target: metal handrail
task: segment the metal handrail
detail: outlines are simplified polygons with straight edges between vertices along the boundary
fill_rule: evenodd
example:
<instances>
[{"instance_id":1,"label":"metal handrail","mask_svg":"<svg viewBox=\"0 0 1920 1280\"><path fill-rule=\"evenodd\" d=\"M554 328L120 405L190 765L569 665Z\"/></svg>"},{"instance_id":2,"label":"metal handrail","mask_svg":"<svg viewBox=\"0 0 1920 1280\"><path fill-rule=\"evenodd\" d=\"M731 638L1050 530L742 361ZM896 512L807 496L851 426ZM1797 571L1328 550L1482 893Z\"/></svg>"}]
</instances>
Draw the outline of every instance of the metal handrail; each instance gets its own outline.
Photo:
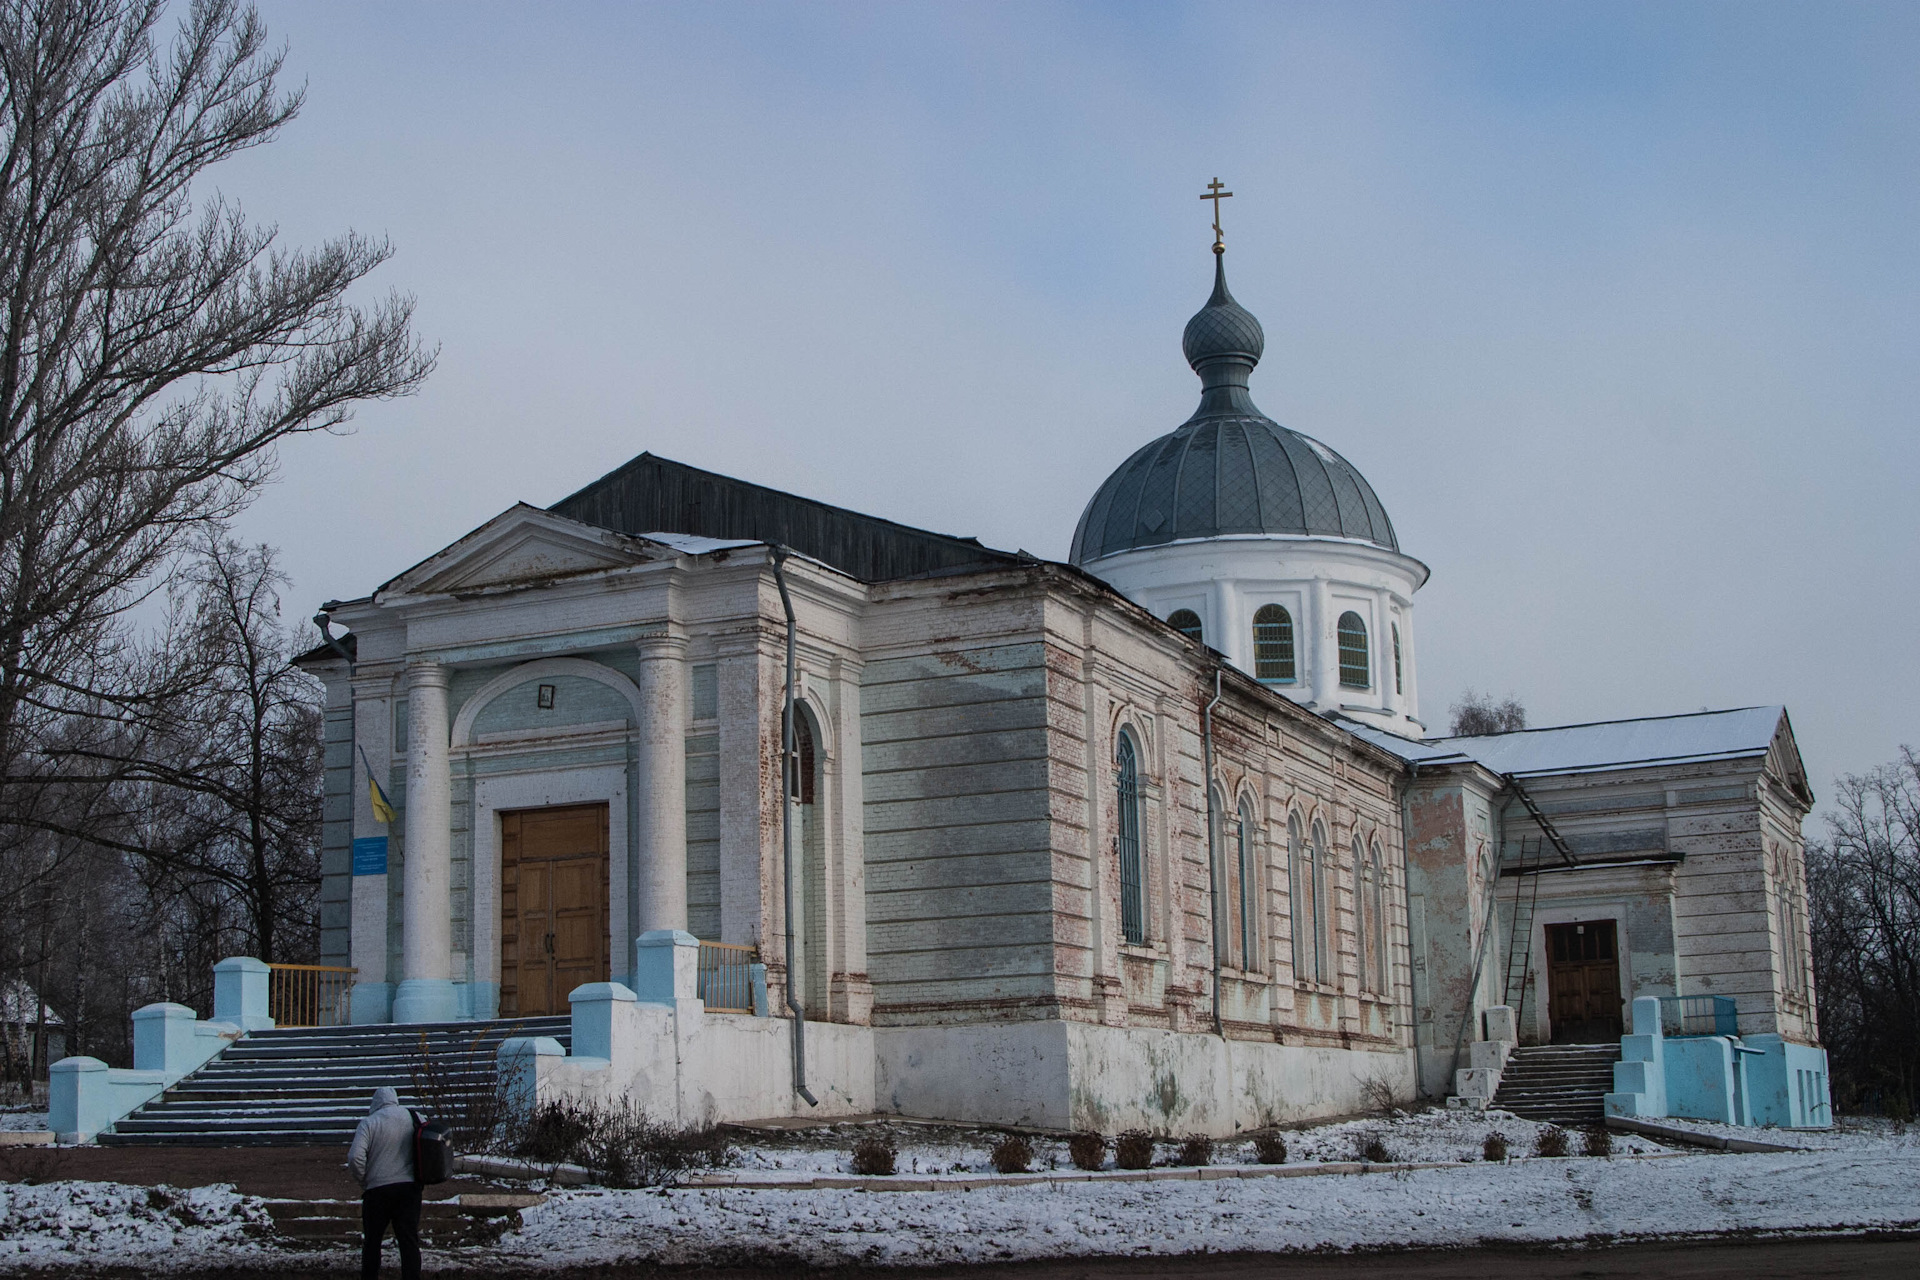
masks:
<instances>
[{"instance_id":1,"label":"metal handrail","mask_svg":"<svg viewBox=\"0 0 1920 1280\"><path fill-rule=\"evenodd\" d=\"M758 962L758 952L755 946L701 941L699 945L697 993L710 1012L753 1013L752 966Z\"/></svg>"},{"instance_id":2,"label":"metal handrail","mask_svg":"<svg viewBox=\"0 0 1920 1280\"><path fill-rule=\"evenodd\" d=\"M356 967L271 963L269 969L268 1014L279 1027L343 1026L351 1023L350 999Z\"/></svg>"}]
</instances>

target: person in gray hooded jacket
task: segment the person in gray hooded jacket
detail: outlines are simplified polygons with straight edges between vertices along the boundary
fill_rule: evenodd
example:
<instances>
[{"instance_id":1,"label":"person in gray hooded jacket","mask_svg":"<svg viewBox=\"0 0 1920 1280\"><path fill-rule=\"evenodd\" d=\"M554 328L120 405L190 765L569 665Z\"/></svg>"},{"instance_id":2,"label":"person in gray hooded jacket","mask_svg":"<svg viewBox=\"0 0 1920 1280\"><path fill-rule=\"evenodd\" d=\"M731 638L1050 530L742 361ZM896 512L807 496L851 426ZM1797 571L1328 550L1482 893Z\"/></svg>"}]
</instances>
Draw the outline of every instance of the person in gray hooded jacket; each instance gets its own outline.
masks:
<instances>
[{"instance_id":1,"label":"person in gray hooded jacket","mask_svg":"<svg viewBox=\"0 0 1920 1280\"><path fill-rule=\"evenodd\" d=\"M396 1089L385 1086L374 1091L370 1113L359 1124L349 1150L348 1166L363 1186L362 1208L363 1228L362 1279L378 1280L383 1236L390 1224L399 1250L403 1280L418 1280L422 1270L418 1240L422 1187L416 1180L413 1114L399 1105Z\"/></svg>"}]
</instances>

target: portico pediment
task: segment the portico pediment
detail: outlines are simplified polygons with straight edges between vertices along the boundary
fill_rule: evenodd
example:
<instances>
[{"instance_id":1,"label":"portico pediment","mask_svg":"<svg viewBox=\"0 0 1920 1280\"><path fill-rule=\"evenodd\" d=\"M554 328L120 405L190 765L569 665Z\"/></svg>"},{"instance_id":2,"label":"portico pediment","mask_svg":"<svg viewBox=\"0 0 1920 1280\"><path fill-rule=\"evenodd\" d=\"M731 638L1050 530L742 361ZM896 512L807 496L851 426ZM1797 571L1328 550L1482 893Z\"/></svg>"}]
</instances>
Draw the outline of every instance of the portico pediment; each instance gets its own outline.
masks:
<instances>
[{"instance_id":1,"label":"portico pediment","mask_svg":"<svg viewBox=\"0 0 1920 1280\"><path fill-rule=\"evenodd\" d=\"M566 519L522 503L501 514L455 543L388 582L376 593L380 597L459 594L533 585L639 565L677 554L673 548Z\"/></svg>"}]
</instances>

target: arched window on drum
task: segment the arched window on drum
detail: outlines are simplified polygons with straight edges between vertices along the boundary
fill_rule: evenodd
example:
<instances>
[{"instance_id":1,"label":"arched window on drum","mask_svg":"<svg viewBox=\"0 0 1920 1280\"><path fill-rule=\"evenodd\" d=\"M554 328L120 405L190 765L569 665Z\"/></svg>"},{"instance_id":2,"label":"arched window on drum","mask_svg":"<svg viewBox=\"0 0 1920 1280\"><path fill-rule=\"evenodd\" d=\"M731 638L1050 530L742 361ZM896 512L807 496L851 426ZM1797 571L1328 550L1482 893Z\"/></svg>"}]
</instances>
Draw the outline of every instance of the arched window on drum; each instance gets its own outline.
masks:
<instances>
[{"instance_id":1,"label":"arched window on drum","mask_svg":"<svg viewBox=\"0 0 1920 1280\"><path fill-rule=\"evenodd\" d=\"M1288 611L1280 605L1269 604L1258 608L1253 619L1255 677L1266 683L1289 684L1296 682L1296 660L1293 622Z\"/></svg>"}]
</instances>

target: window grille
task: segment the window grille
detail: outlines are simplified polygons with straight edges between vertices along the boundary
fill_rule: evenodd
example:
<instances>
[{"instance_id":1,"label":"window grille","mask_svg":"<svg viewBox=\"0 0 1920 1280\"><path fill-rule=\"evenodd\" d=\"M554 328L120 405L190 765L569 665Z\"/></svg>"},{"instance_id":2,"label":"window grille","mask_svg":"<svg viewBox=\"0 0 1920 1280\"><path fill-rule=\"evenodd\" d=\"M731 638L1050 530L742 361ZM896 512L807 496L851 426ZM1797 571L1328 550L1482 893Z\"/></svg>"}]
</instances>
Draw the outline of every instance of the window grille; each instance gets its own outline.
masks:
<instances>
[{"instance_id":1,"label":"window grille","mask_svg":"<svg viewBox=\"0 0 1920 1280\"><path fill-rule=\"evenodd\" d=\"M1375 985L1374 991L1384 997L1391 992L1389 961L1389 933L1386 906L1386 872L1377 841L1370 849L1371 893L1374 928L1372 932Z\"/></svg>"},{"instance_id":2,"label":"window grille","mask_svg":"<svg viewBox=\"0 0 1920 1280\"><path fill-rule=\"evenodd\" d=\"M1400 631L1398 626L1395 622L1391 627L1391 633L1395 688L1396 695L1404 694L1402 654Z\"/></svg>"},{"instance_id":3,"label":"window grille","mask_svg":"<svg viewBox=\"0 0 1920 1280\"><path fill-rule=\"evenodd\" d=\"M1313 911L1312 945L1313 949L1313 970L1316 981L1323 983L1331 981L1328 932L1328 850L1326 829L1321 823L1315 823L1309 849Z\"/></svg>"},{"instance_id":4,"label":"window grille","mask_svg":"<svg viewBox=\"0 0 1920 1280\"><path fill-rule=\"evenodd\" d=\"M1262 681L1289 683L1296 681L1295 652L1293 626L1290 615L1284 607L1270 603L1257 610L1254 619L1255 676Z\"/></svg>"},{"instance_id":5,"label":"window grille","mask_svg":"<svg viewBox=\"0 0 1920 1280\"><path fill-rule=\"evenodd\" d=\"M1140 945L1146 943L1146 899L1140 840L1140 804L1137 755L1130 733L1122 731L1119 742L1119 763L1117 784L1118 826L1116 841L1121 885L1121 904L1123 935L1128 944Z\"/></svg>"},{"instance_id":6,"label":"window grille","mask_svg":"<svg viewBox=\"0 0 1920 1280\"><path fill-rule=\"evenodd\" d=\"M1178 632L1197 642L1203 642L1203 632L1201 620L1193 610L1185 609L1178 609L1168 616L1167 622Z\"/></svg>"},{"instance_id":7,"label":"window grille","mask_svg":"<svg viewBox=\"0 0 1920 1280\"><path fill-rule=\"evenodd\" d=\"M1354 911L1356 935L1356 955L1361 992L1374 991L1372 965L1372 941L1377 925L1372 913L1372 879L1371 868L1364 855L1360 840L1356 835L1352 848L1356 877Z\"/></svg>"},{"instance_id":8,"label":"window grille","mask_svg":"<svg viewBox=\"0 0 1920 1280\"><path fill-rule=\"evenodd\" d=\"M1289 851L1289 894L1294 974L1296 982L1310 979L1312 917L1310 856L1302 834L1299 818L1295 816L1289 819L1288 829Z\"/></svg>"},{"instance_id":9,"label":"window grille","mask_svg":"<svg viewBox=\"0 0 1920 1280\"><path fill-rule=\"evenodd\" d=\"M802 710L795 718L794 755L788 763L789 796L795 804L812 805L816 799L816 751L807 713Z\"/></svg>"},{"instance_id":10,"label":"window grille","mask_svg":"<svg viewBox=\"0 0 1920 1280\"><path fill-rule=\"evenodd\" d=\"M1239 822L1237 856L1238 864L1239 896L1240 967L1246 970L1256 970L1255 917L1255 881L1252 844L1253 815L1247 802L1243 800L1239 809Z\"/></svg>"},{"instance_id":11,"label":"window grille","mask_svg":"<svg viewBox=\"0 0 1920 1280\"><path fill-rule=\"evenodd\" d=\"M1366 624L1356 612L1349 611L1342 614L1338 622L1338 640L1341 687L1364 689L1370 687L1370 667Z\"/></svg>"}]
</instances>

